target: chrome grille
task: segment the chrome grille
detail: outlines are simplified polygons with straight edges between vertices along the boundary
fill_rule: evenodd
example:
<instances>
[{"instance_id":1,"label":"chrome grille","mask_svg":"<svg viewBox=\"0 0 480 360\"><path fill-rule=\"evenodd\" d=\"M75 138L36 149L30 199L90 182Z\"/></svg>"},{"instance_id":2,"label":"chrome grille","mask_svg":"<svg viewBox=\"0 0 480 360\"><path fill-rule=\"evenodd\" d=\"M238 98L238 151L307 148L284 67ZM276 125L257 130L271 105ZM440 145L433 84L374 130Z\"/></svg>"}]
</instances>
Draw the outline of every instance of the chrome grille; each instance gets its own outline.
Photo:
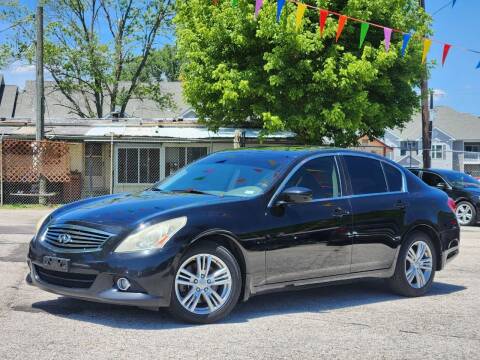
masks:
<instances>
[{"instance_id":1,"label":"chrome grille","mask_svg":"<svg viewBox=\"0 0 480 360\"><path fill-rule=\"evenodd\" d=\"M49 225L42 239L45 244L58 250L61 250L69 252L80 252L100 250L103 245L113 234L96 229L77 225L63 224L57 225Z\"/></svg>"}]
</instances>

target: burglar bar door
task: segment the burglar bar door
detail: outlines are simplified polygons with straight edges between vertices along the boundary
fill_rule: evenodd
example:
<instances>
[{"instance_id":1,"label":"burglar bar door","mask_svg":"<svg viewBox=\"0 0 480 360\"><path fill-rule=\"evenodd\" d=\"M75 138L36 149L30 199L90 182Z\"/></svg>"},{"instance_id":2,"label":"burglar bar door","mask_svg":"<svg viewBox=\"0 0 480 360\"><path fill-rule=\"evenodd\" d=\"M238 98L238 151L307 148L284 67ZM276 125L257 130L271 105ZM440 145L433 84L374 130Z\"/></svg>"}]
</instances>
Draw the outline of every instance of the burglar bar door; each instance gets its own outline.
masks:
<instances>
[{"instance_id":1,"label":"burglar bar door","mask_svg":"<svg viewBox=\"0 0 480 360\"><path fill-rule=\"evenodd\" d=\"M104 168L103 149L101 143L85 143L85 181L84 188L86 191L88 196L94 196L98 194L103 194L105 191L105 183Z\"/></svg>"}]
</instances>

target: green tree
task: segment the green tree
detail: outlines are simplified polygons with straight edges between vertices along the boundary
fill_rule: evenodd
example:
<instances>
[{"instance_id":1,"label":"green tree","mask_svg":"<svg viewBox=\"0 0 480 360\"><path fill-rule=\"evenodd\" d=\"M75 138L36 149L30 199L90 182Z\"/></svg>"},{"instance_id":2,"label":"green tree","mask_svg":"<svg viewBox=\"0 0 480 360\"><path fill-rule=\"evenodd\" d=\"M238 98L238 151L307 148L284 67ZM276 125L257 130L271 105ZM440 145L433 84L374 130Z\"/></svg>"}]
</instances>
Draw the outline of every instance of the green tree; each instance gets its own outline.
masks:
<instances>
[{"instance_id":1,"label":"green tree","mask_svg":"<svg viewBox=\"0 0 480 360\"><path fill-rule=\"evenodd\" d=\"M359 136L366 135L372 137L381 136L386 128L405 124L419 105L419 97L415 90L424 71L421 62L422 44L419 37L411 39L406 55L402 58L400 52L402 37L398 34L393 35L390 51L385 51L383 30L371 26L363 47L359 49L360 24L348 21L338 42L334 42L339 17L329 16L322 37L318 31L318 12L307 9L300 30L295 28L295 4L287 2L279 23L276 22L276 1L265 0L258 18L254 19L254 1L239 0L236 7L229 1L213 2L209 0L178 0L176 22L179 51L182 62L182 77L186 99L190 102L203 122L213 130L225 125L261 127L265 133L281 130L293 130L304 143L321 144L327 139L333 140L336 145L350 145L356 143ZM306 3L390 27L420 34L428 34L430 19L418 6L418 0L308 0Z\"/></svg>"},{"instance_id":2,"label":"green tree","mask_svg":"<svg viewBox=\"0 0 480 360\"><path fill-rule=\"evenodd\" d=\"M178 81L180 74L180 60L177 54L177 49L176 45L167 44L161 48L154 51L152 54L151 58L146 67L146 73L152 78L158 81L164 80L173 81Z\"/></svg>"},{"instance_id":3,"label":"green tree","mask_svg":"<svg viewBox=\"0 0 480 360\"><path fill-rule=\"evenodd\" d=\"M45 67L55 81L56 87L68 101L61 104L77 115L83 117L103 117L106 112L119 111L120 116L124 116L127 105L132 97L151 98L157 101L160 106L171 105L169 94L161 94L157 83L142 83L141 77L154 48L162 35L169 33L174 10L172 0L45 0ZM6 42L12 58L33 61L35 32L34 23L31 21L15 28ZM2 10L3 17L12 24L16 24L23 18L28 18L30 10L12 2ZM130 76L124 77L127 68Z\"/></svg>"},{"instance_id":4,"label":"green tree","mask_svg":"<svg viewBox=\"0 0 480 360\"><path fill-rule=\"evenodd\" d=\"M177 49L176 45L166 44L160 48L152 51L150 56L141 75L141 81L148 82L157 82L166 80L171 81L178 81L180 74L180 60L177 55ZM136 62L131 63L126 69L124 76L127 80L132 74L135 67L140 59L137 59Z\"/></svg>"}]
</instances>

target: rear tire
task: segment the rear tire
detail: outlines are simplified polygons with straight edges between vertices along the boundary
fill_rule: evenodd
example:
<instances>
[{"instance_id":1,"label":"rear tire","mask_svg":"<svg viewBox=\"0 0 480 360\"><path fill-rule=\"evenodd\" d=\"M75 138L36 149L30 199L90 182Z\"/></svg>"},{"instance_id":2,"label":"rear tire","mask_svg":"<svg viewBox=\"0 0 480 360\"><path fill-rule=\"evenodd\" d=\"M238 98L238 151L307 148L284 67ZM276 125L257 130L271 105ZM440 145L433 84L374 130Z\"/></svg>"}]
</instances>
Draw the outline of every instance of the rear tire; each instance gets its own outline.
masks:
<instances>
[{"instance_id":1,"label":"rear tire","mask_svg":"<svg viewBox=\"0 0 480 360\"><path fill-rule=\"evenodd\" d=\"M400 295L410 297L415 297L424 295L431 287L434 279L437 262L437 256L434 245L430 237L423 232L415 231L410 234L402 246L398 256L395 272L392 278L387 279L392 291Z\"/></svg>"},{"instance_id":2,"label":"rear tire","mask_svg":"<svg viewBox=\"0 0 480 360\"><path fill-rule=\"evenodd\" d=\"M467 226L472 226L476 224L477 220L477 213L474 205L471 203L467 201L462 201L457 204L455 214L460 225Z\"/></svg>"},{"instance_id":3,"label":"rear tire","mask_svg":"<svg viewBox=\"0 0 480 360\"><path fill-rule=\"evenodd\" d=\"M172 287L171 302L169 310L174 317L185 322L205 324L215 322L227 316L233 309L238 301L242 286L242 280L240 268L236 259L228 249L221 245L211 242L205 242L188 250L181 259L176 270Z\"/></svg>"}]
</instances>

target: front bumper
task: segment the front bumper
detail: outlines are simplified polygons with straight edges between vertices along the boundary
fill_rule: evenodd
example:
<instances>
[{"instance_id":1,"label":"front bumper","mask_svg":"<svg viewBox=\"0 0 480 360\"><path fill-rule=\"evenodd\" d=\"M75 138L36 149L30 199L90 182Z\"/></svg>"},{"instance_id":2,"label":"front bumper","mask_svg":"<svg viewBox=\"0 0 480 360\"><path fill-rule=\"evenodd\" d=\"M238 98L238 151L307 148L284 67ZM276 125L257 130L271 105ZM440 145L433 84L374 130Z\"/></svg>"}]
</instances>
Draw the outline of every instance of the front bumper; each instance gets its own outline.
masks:
<instances>
[{"instance_id":1,"label":"front bumper","mask_svg":"<svg viewBox=\"0 0 480 360\"><path fill-rule=\"evenodd\" d=\"M28 256L31 284L49 292L61 295L80 299L113 304L146 307L169 307L173 276L172 268L175 257L174 251L158 251L142 254L131 254L57 253L41 246L31 244ZM70 267L67 273L57 272L43 268L43 256L52 256L70 259ZM121 277L126 277L132 283L132 287L126 291L120 291L116 285L116 280Z\"/></svg>"}]
</instances>

